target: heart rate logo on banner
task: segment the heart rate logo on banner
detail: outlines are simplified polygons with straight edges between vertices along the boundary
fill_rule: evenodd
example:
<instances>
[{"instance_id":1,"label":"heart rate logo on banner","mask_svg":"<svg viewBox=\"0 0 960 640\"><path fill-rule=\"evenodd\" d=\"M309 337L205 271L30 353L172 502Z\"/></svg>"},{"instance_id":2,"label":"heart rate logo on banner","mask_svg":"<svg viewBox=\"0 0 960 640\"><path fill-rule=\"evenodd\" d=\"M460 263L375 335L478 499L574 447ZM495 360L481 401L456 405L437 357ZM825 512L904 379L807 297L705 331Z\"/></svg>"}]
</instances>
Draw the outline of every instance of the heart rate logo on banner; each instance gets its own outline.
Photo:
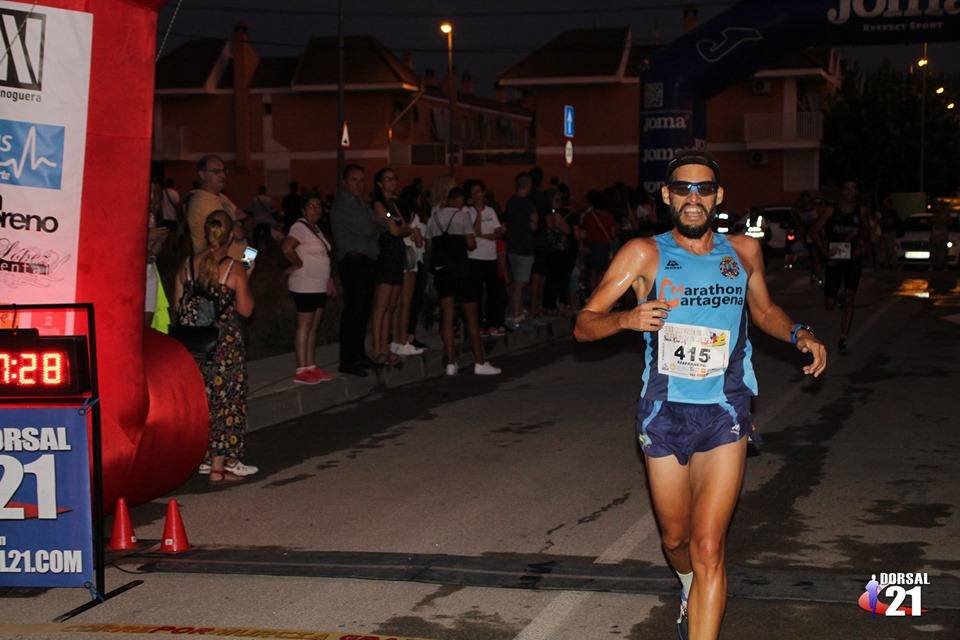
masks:
<instances>
[{"instance_id":1,"label":"heart rate logo on banner","mask_svg":"<svg viewBox=\"0 0 960 640\"><path fill-rule=\"evenodd\" d=\"M42 14L3 9L0 12L0 32L2 49L0 55L0 86L40 91L42 87L43 53L44 47L46 17Z\"/></svg>"},{"instance_id":2,"label":"heart rate logo on banner","mask_svg":"<svg viewBox=\"0 0 960 640\"><path fill-rule=\"evenodd\" d=\"M0 185L14 185L54 189L60 189L61 185L64 145L64 127L0 119Z\"/></svg>"}]
</instances>

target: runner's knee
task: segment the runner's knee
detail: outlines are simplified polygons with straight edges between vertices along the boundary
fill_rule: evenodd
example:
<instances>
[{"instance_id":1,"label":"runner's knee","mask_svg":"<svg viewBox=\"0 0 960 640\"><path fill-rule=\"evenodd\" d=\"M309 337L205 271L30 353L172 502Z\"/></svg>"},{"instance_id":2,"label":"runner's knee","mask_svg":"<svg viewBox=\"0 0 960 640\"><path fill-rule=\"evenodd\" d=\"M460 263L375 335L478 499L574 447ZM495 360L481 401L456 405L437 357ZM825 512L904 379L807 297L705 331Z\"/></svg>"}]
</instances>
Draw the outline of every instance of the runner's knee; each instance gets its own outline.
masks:
<instances>
[{"instance_id":1,"label":"runner's knee","mask_svg":"<svg viewBox=\"0 0 960 640\"><path fill-rule=\"evenodd\" d=\"M661 541L663 547L666 552L671 553L681 552L689 547L690 541L689 535L685 535L681 533L671 533L665 531L662 535Z\"/></svg>"},{"instance_id":2,"label":"runner's knee","mask_svg":"<svg viewBox=\"0 0 960 640\"><path fill-rule=\"evenodd\" d=\"M710 570L722 567L724 560L724 541L720 536L706 535L708 536L696 537L691 540L691 560L695 568L699 567L702 570Z\"/></svg>"}]
</instances>

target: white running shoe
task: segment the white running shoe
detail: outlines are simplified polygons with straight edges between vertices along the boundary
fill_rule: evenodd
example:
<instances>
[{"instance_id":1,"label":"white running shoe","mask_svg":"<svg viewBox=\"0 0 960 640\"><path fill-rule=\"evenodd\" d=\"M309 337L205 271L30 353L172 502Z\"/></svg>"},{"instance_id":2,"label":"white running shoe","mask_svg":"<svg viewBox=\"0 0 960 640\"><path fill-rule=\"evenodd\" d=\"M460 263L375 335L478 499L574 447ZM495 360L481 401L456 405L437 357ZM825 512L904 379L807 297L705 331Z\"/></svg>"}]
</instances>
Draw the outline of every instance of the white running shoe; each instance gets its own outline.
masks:
<instances>
[{"instance_id":1,"label":"white running shoe","mask_svg":"<svg viewBox=\"0 0 960 640\"><path fill-rule=\"evenodd\" d=\"M251 465L247 465L238 460L230 464L225 465L225 470L237 476L247 476L255 474L259 471L258 467Z\"/></svg>"},{"instance_id":2,"label":"white running shoe","mask_svg":"<svg viewBox=\"0 0 960 640\"><path fill-rule=\"evenodd\" d=\"M445 368L445 374L448 376L453 376L457 375L458 371L457 365L453 364L448 364Z\"/></svg>"},{"instance_id":3,"label":"white running shoe","mask_svg":"<svg viewBox=\"0 0 960 640\"><path fill-rule=\"evenodd\" d=\"M211 469L211 465L205 462L200 464L198 469L198 473L202 475L209 475Z\"/></svg>"},{"instance_id":4,"label":"white running shoe","mask_svg":"<svg viewBox=\"0 0 960 640\"><path fill-rule=\"evenodd\" d=\"M484 362L483 364L474 364L474 375L499 375L502 371L501 369L494 366L489 362Z\"/></svg>"},{"instance_id":5,"label":"white running shoe","mask_svg":"<svg viewBox=\"0 0 960 640\"><path fill-rule=\"evenodd\" d=\"M405 344L399 345L394 350L394 343L391 343L391 349L394 354L402 356L406 356L419 355L423 353L424 349L416 347L409 342Z\"/></svg>"}]
</instances>

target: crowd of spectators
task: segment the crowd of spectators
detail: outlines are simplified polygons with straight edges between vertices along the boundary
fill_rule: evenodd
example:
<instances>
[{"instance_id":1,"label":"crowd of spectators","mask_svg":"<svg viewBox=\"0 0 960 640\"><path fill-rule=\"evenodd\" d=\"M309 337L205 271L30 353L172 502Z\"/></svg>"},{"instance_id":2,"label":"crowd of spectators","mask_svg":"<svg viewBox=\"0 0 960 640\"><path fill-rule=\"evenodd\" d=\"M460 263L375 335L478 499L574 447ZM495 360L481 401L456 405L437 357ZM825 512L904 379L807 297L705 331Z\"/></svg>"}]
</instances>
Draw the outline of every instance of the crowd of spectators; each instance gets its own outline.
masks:
<instances>
[{"instance_id":1,"label":"crowd of spectators","mask_svg":"<svg viewBox=\"0 0 960 640\"><path fill-rule=\"evenodd\" d=\"M317 328L329 300L339 295L339 373L366 378L374 370L399 365L403 358L420 355L429 347L417 336L435 323L439 325L447 376L461 373L457 358L458 333L474 355L474 375L497 375L502 371L485 357L483 338L528 330L552 315L572 316L599 281L617 247L633 236L652 234L659 226L650 199L621 183L588 193L582 206L573 199L567 186L554 177L545 186L543 170L536 168L516 175L513 193L502 203L483 181L471 178L459 185L448 173L436 176L428 186L417 176L407 181L389 166L371 173L358 164L345 167L337 194L329 197L293 182L278 203L262 185L247 208L238 206L226 195L227 169L220 157L208 154L197 163L197 179L190 191L181 193L171 179L151 189L147 322L163 331L165 315L175 324L208 323L216 329L217 346L198 358L210 400L211 420L210 449L201 469L213 483L236 481L258 470L242 462L246 409L246 356L242 318L253 314L254 301L250 284L257 266L256 256L279 254L281 281L270 283L271 288L286 287L295 307L293 383L315 385L334 377L316 365ZM169 314L154 305L163 296L153 259L168 240L180 251ZM213 303L212 314L198 313L207 300Z\"/></svg>"}]
</instances>

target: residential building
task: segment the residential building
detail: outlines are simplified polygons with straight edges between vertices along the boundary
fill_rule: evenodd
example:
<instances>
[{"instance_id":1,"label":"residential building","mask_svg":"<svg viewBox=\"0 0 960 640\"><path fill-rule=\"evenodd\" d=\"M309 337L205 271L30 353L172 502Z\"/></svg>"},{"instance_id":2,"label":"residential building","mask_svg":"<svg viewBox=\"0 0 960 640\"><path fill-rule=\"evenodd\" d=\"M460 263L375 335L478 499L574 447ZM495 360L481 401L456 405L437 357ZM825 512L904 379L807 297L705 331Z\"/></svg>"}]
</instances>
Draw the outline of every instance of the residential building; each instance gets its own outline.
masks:
<instances>
[{"instance_id":1,"label":"residential building","mask_svg":"<svg viewBox=\"0 0 960 640\"><path fill-rule=\"evenodd\" d=\"M153 158L155 172L174 179L179 189L186 190L195 178L195 162L206 153L222 155L229 169L228 193L240 206L246 206L261 183L274 195L286 194L290 181L331 194L336 188L337 147L342 139L337 127L337 38L312 38L298 56L261 58L250 43L246 27L238 23L232 40L191 40L160 59L157 67ZM449 171L446 152L450 113L449 94L442 90L429 70L420 75L371 36L359 35L345 37L345 111L350 148L345 149L346 162L364 165L370 175L388 164L406 181L418 176L428 185L436 174ZM520 163L531 164L534 157L529 133L534 112L521 106L474 95L470 75L465 74L456 94L454 134L458 181L470 176L482 178L506 195Z\"/></svg>"},{"instance_id":2,"label":"residential building","mask_svg":"<svg viewBox=\"0 0 960 640\"><path fill-rule=\"evenodd\" d=\"M549 176L565 173L575 195L621 180L630 186L640 183L640 76L653 47L633 45L629 28L575 29L562 33L499 76L499 85L532 93L530 104L536 114L536 160ZM792 203L802 191L818 189L823 110L828 96L840 86L840 66L836 52L828 49L804 49L771 63L745 80L733 84L707 100L707 148L715 152L723 168L723 179L727 194L726 208L739 211L753 205ZM564 106L574 107L573 164L565 169Z\"/></svg>"}]
</instances>

